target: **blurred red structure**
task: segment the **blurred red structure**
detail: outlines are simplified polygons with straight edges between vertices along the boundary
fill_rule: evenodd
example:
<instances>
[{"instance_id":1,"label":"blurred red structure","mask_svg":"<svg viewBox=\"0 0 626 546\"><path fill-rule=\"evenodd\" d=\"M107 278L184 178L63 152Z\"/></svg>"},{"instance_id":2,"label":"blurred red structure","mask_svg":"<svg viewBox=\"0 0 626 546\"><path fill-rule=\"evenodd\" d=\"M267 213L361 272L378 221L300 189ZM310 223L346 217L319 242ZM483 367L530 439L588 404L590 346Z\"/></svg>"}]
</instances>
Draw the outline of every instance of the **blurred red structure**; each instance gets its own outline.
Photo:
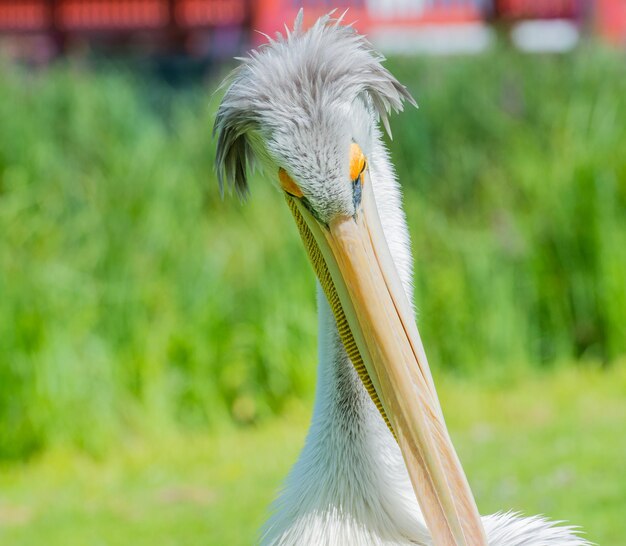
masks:
<instances>
[{"instance_id":1,"label":"blurred red structure","mask_svg":"<svg viewBox=\"0 0 626 546\"><path fill-rule=\"evenodd\" d=\"M494 5L494 15L496 19L513 21L517 20L540 19L566 19L575 20L581 18L584 12L583 7L583 0L495 0Z\"/></svg>"},{"instance_id":2,"label":"blurred red structure","mask_svg":"<svg viewBox=\"0 0 626 546\"><path fill-rule=\"evenodd\" d=\"M595 23L598 30L605 38L608 41L616 45L626 46L626 0L597 0L598 8L596 12L596 18Z\"/></svg>"},{"instance_id":3,"label":"blurred red structure","mask_svg":"<svg viewBox=\"0 0 626 546\"><path fill-rule=\"evenodd\" d=\"M0 30L5 31L20 31L39 30L49 26L50 16L50 11L46 3L40 0L25 0L21 1L10 1L12 2L0 1Z\"/></svg>"},{"instance_id":4,"label":"blurred red structure","mask_svg":"<svg viewBox=\"0 0 626 546\"><path fill-rule=\"evenodd\" d=\"M81 29L95 30L137 28L135 29L156 28L164 26L168 23L169 11L167 3L157 0L137 0L126 2L113 2L102 0L65 0L54 4L56 10L51 13L54 22L59 28L64 29L83 30Z\"/></svg>"},{"instance_id":5,"label":"blurred red structure","mask_svg":"<svg viewBox=\"0 0 626 546\"><path fill-rule=\"evenodd\" d=\"M238 25L243 23L247 10L245 0L0 0L0 31L25 31L56 27L69 30L89 29L94 30L160 28L172 24L184 27L193 27L231 25Z\"/></svg>"},{"instance_id":6,"label":"blurred red structure","mask_svg":"<svg viewBox=\"0 0 626 546\"><path fill-rule=\"evenodd\" d=\"M478 26L487 21L511 23L530 20L563 19L579 23L591 21L585 28L593 29L612 43L626 45L626 0L419 0L405 1L383 0L214 0L0 0L0 35L39 36L54 43L58 52L62 52L68 44L96 42L103 39L122 48L137 37L159 43L162 50L201 54L208 54L232 40L220 30L237 29L253 42L263 41L262 36L249 32L254 29L270 34L282 29L285 22L291 24L301 5L305 8L305 26L335 6L338 14L349 7L348 21L354 21L357 29L388 42L394 40L401 42L416 29L463 28ZM214 32L218 38L206 39L207 32Z\"/></svg>"},{"instance_id":7,"label":"blurred red structure","mask_svg":"<svg viewBox=\"0 0 626 546\"><path fill-rule=\"evenodd\" d=\"M227 28L238 29L247 28L249 11L246 0L0 0L0 33L21 37L23 42L27 36L45 38L53 42L56 52L61 52L73 43L105 42L110 45L126 46L138 36L144 45L149 43L161 50L193 53L193 46L203 41L197 39L200 32Z\"/></svg>"},{"instance_id":8,"label":"blurred red structure","mask_svg":"<svg viewBox=\"0 0 626 546\"><path fill-rule=\"evenodd\" d=\"M304 9L304 26L308 26L320 16L329 12L331 6L336 7L335 16L339 16L348 8L345 21L352 24L359 31L366 34L376 47L387 53L412 53L417 52L446 53L478 51L488 46L489 38L485 25L486 13L484 7L490 0L338 0L334 3L323 0L305 0L301 2L290 0L260 0L254 4L251 20L254 28L268 35L284 30L284 23L291 25L302 5ZM253 44L261 43L264 39L261 34L253 35Z\"/></svg>"},{"instance_id":9,"label":"blurred red structure","mask_svg":"<svg viewBox=\"0 0 626 546\"><path fill-rule=\"evenodd\" d=\"M324 0L309 0L301 3L290 0L263 0L256 3L252 18L254 28L268 34L284 29L284 23L290 24L295 18L300 6L304 6L305 26L309 25L320 16L328 13L331 5L336 7L335 16L348 9L347 22L354 22L355 28L364 33L376 32L382 28L386 30L414 28L419 26L443 24L452 25L483 21L484 15L477 0L436 0L394 3L381 1L346 0L330 3Z\"/></svg>"}]
</instances>

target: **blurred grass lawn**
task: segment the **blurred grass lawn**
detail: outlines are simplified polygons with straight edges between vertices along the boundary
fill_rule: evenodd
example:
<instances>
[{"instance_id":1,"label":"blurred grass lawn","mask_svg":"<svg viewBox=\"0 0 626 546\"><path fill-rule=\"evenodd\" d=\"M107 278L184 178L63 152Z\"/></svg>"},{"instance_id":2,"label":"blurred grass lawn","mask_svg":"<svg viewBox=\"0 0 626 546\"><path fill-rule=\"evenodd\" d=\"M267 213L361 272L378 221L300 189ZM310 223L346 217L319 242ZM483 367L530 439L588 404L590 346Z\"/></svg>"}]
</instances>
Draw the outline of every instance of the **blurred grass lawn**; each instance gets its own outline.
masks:
<instances>
[{"instance_id":1,"label":"blurred grass lawn","mask_svg":"<svg viewBox=\"0 0 626 546\"><path fill-rule=\"evenodd\" d=\"M308 422L314 379L316 321L313 275L287 208L266 180L254 179L251 200L244 208L234 199L221 200L213 172L214 142L209 138L217 97L209 104L207 87L173 94L122 71L91 71L71 64L36 73L0 65L0 546L221 545L250 544L277 489L301 447ZM388 65L415 95L421 106L393 118L390 151L402 182L416 263L415 288L421 329L457 445L484 513L509 508L579 523L598 544L615 546L626 544L626 362L626 161L626 64L620 54L583 47L572 55L533 57L505 50L471 58L393 59Z\"/></svg>"},{"instance_id":2,"label":"blurred grass lawn","mask_svg":"<svg viewBox=\"0 0 626 546\"><path fill-rule=\"evenodd\" d=\"M100 462L72 452L53 451L23 466L4 468L0 475L0 543L4 546L102 546L251 545L272 498L299 451L307 428L310 405L294 407L281 418L255 428L230 429L214 436L184 436L149 445L128 443ZM511 509L570 521L583 527L590 539L604 546L623 546L626 535L626 480L624 472L626 405L626 365L607 370L572 367L546 375L533 374L504 387L500 384L480 385L446 377L438 378L449 425L483 513Z\"/></svg>"},{"instance_id":3,"label":"blurred grass lawn","mask_svg":"<svg viewBox=\"0 0 626 546\"><path fill-rule=\"evenodd\" d=\"M68 62L37 73L0 66L0 458L18 460L66 444L101 454L126 435L154 429L210 430L226 421L258 423L282 414L294 399L310 396L314 385L316 322L314 278L289 211L269 181L255 177L250 201L243 207L234 197L221 200L213 171L214 145L209 132L219 96L209 101L211 86L175 92L124 71L92 70ZM525 56L505 49L472 58L394 58L388 65L421 104L391 119L395 139L388 144L403 187L415 259L415 297L424 341L433 367L480 380L486 375L509 375L519 369L547 369L563 362L600 361L609 366L626 353L626 161L626 66L621 55L590 47L566 56Z\"/></svg>"}]
</instances>

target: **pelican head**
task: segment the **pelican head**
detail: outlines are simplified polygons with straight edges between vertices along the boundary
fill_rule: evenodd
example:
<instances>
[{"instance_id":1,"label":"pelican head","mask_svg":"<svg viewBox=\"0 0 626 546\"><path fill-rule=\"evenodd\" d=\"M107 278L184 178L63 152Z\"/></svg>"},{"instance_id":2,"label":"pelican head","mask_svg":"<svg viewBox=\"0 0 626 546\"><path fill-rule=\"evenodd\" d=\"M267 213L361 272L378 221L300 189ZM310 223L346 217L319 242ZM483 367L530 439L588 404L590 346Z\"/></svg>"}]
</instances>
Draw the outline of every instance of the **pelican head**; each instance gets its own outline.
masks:
<instances>
[{"instance_id":1,"label":"pelican head","mask_svg":"<svg viewBox=\"0 0 626 546\"><path fill-rule=\"evenodd\" d=\"M308 33L302 33L300 16L293 32L252 53L233 74L233 81L220 106L214 129L219 133L217 163L220 186L227 180L242 197L248 193L247 168L255 159L270 172L276 167L291 177L297 197L304 199L321 220L327 222L338 214L353 216L356 211L355 196L350 167L352 143L359 144L362 154L368 155L374 138L372 116L378 114L388 128L387 115L391 109L401 110L403 101L415 102L408 92L381 64L381 57L373 52L364 38L349 28L323 17Z\"/></svg>"},{"instance_id":2,"label":"pelican head","mask_svg":"<svg viewBox=\"0 0 626 546\"><path fill-rule=\"evenodd\" d=\"M465 475L450 441L415 320L411 300L411 262L406 225L400 204L399 188L380 137L379 120L389 132L388 113L401 110L405 102L416 105L408 91L381 64L382 59L362 35L328 16L320 19L305 33L300 14L293 29L245 57L232 75L217 114L214 130L218 137L216 166L221 187L230 186L242 197L248 193L248 171L257 164L284 195L331 310L342 347L331 358L339 362L346 353L389 431L382 431L398 445L424 519L435 544L479 546L487 543L484 529ZM275 544L308 544L301 533L297 539L276 539ZM370 478L360 476L353 487L359 487ZM323 458L312 456L308 468ZM374 504L372 499L362 498L363 505ZM327 537L315 543L332 543ZM344 443L351 441L347 429ZM359 425L349 422L348 429Z\"/></svg>"}]
</instances>

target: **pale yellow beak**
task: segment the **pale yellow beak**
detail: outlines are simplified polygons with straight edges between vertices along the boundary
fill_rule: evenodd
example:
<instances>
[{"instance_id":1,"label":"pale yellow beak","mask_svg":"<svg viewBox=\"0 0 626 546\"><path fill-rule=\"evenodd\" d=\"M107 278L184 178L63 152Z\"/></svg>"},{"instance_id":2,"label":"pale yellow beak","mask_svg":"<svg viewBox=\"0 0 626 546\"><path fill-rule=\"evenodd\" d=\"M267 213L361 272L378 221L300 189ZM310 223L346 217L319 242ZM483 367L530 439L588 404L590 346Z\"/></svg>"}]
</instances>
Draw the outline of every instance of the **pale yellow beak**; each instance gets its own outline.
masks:
<instances>
[{"instance_id":1,"label":"pale yellow beak","mask_svg":"<svg viewBox=\"0 0 626 546\"><path fill-rule=\"evenodd\" d=\"M305 242L312 237L318 249L308 249L312 260L316 252L321 255L333 285L327 295L336 293L352 337L359 350L356 358L348 351L354 361L361 357L374 391L370 393L386 418L399 444L418 500L435 545L452 545L479 546L487 544L481 521L472 493L449 436L412 310L392 259L383 233L370 183L367 179L363 185L361 206L354 217L335 217L327 226L319 223L298 198L288 197ZM329 281L320 278L323 287ZM321 278L320 267L316 266L317 273ZM305 235L306 227L311 232Z\"/></svg>"}]
</instances>

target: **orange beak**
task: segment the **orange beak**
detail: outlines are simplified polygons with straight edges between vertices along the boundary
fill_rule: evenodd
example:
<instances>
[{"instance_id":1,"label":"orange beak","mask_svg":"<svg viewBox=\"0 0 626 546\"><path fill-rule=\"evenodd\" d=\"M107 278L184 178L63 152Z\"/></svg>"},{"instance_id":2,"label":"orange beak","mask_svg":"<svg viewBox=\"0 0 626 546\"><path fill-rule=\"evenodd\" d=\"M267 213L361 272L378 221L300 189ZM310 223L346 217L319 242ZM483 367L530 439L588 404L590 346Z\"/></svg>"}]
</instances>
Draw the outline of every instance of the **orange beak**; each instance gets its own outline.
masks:
<instances>
[{"instance_id":1,"label":"orange beak","mask_svg":"<svg viewBox=\"0 0 626 546\"><path fill-rule=\"evenodd\" d=\"M365 369L364 381L371 383L371 394L396 437L405 461L415 492L435 545L478 546L487 544L478 510L466 478L450 439L439 403L433 380L412 311L389 251L382 229L367 172L363 172L362 201L354 217L336 217L326 226L317 221L298 198L287 197L323 288L338 299L338 305L333 307L340 331L344 319L358 351L349 353L355 365L360 358Z\"/></svg>"}]
</instances>

